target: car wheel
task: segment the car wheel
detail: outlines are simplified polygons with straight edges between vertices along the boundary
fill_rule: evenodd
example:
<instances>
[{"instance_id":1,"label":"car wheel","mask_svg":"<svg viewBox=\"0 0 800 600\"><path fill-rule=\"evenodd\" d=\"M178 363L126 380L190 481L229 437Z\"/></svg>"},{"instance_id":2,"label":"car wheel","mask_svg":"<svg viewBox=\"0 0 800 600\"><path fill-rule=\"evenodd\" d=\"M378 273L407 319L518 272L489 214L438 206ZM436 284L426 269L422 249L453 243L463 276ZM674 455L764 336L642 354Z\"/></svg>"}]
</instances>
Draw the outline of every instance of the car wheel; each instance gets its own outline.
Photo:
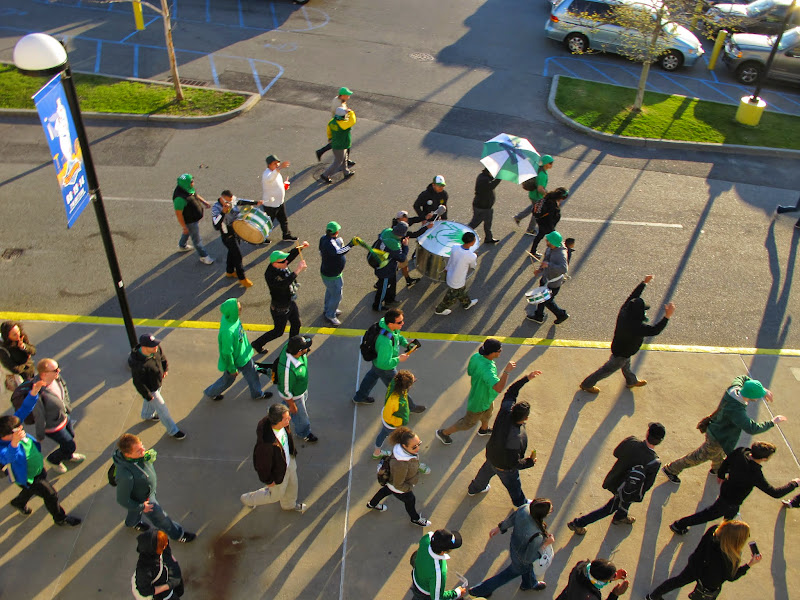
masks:
<instances>
[{"instance_id":1,"label":"car wheel","mask_svg":"<svg viewBox=\"0 0 800 600\"><path fill-rule=\"evenodd\" d=\"M764 68L761 64L754 62L746 62L739 66L736 71L736 77L739 82L746 85L754 84L761 78L764 72Z\"/></svg>"},{"instance_id":2,"label":"car wheel","mask_svg":"<svg viewBox=\"0 0 800 600\"><path fill-rule=\"evenodd\" d=\"M564 43L568 51L574 54L580 54L586 52L589 47L589 41L585 35L578 33L571 33L565 38Z\"/></svg>"},{"instance_id":3,"label":"car wheel","mask_svg":"<svg viewBox=\"0 0 800 600\"><path fill-rule=\"evenodd\" d=\"M668 50L661 58L659 62L662 69L666 71L675 71L683 65L684 59L682 54L675 50Z\"/></svg>"}]
</instances>

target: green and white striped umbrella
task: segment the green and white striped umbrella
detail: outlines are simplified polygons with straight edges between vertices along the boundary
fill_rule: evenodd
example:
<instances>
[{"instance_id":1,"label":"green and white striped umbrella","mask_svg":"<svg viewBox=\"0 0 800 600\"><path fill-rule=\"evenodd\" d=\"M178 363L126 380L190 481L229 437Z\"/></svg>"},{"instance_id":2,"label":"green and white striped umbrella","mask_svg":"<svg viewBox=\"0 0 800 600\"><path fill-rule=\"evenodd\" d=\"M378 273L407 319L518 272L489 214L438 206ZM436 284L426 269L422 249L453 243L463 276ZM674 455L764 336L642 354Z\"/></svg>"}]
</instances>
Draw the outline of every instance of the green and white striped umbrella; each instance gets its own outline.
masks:
<instances>
[{"instance_id":1,"label":"green and white striped umbrella","mask_svg":"<svg viewBox=\"0 0 800 600\"><path fill-rule=\"evenodd\" d=\"M513 182L519 184L536 176L539 164L540 156L530 142L524 138L503 133L484 143L481 162L495 178Z\"/></svg>"}]
</instances>

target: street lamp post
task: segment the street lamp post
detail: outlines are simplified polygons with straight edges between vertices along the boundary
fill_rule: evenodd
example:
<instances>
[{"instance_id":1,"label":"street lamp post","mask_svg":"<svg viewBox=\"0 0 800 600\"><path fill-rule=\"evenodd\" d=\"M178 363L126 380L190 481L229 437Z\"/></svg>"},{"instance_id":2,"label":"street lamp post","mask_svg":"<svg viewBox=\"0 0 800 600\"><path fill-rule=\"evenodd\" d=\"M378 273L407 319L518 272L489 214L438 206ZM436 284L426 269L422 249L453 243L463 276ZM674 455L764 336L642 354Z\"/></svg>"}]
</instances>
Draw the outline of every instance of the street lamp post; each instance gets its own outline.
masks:
<instances>
[{"instance_id":1,"label":"street lamp post","mask_svg":"<svg viewBox=\"0 0 800 600\"><path fill-rule=\"evenodd\" d=\"M796 0L793 0L789 6L783 20L780 31L777 35L772 47L770 54L766 63L763 75L759 79L755 89L751 97L751 102L757 102L763 86L773 62L784 33L785 32L796 5Z\"/></svg>"},{"instance_id":2,"label":"street lamp post","mask_svg":"<svg viewBox=\"0 0 800 600\"><path fill-rule=\"evenodd\" d=\"M54 75L60 73L69 107L82 153L90 195L95 212L127 335L131 348L136 346L137 338L108 222L85 128L83 123L78 99L66 50L60 42L51 36L41 33L34 33L22 37L14 48L13 59L17 69L26 74L40 76Z\"/></svg>"}]
</instances>

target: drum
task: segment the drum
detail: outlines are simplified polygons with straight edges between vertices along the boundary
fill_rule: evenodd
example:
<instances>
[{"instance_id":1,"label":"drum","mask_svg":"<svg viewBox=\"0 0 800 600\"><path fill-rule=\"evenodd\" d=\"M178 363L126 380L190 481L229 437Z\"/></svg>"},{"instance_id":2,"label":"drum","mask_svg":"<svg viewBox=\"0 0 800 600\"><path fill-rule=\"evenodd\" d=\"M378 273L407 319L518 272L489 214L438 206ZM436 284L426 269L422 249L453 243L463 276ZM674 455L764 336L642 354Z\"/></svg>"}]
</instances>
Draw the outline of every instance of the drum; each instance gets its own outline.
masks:
<instances>
[{"instance_id":1,"label":"drum","mask_svg":"<svg viewBox=\"0 0 800 600\"><path fill-rule=\"evenodd\" d=\"M266 241L273 227L273 223L269 216L262 211L254 208L243 208L238 219L233 222L232 226L236 234L244 241L254 244L261 244Z\"/></svg>"},{"instance_id":2,"label":"drum","mask_svg":"<svg viewBox=\"0 0 800 600\"><path fill-rule=\"evenodd\" d=\"M416 267L424 276L437 281L446 281L446 273L445 268L453 247L462 245L462 236L466 231L477 233L472 229L465 225L451 221L437 221L434 226L417 239L418 245L416 253ZM476 235L476 242L470 250L476 251L480 244L480 238Z\"/></svg>"}]
</instances>

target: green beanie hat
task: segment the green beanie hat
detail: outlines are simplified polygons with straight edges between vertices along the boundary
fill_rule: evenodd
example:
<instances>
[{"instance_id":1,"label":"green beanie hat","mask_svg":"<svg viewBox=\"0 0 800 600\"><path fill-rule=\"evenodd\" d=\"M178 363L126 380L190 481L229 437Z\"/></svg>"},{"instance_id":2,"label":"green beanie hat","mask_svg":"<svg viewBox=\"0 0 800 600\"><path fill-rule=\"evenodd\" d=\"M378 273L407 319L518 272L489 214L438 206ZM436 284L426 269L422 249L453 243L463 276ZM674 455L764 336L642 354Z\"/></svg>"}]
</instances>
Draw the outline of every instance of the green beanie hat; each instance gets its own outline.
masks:
<instances>
[{"instance_id":1,"label":"green beanie hat","mask_svg":"<svg viewBox=\"0 0 800 600\"><path fill-rule=\"evenodd\" d=\"M562 245L563 239L562 235L558 231L553 231L545 236L545 239L552 245L556 247L560 247Z\"/></svg>"},{"instance_id":2,"label":"green beanie hat","mask_svg":"<svg viewBox=\"0 0 800 600\"><path fill-rule=\"evenodd\" d=\"M745 382L741 388L740 392L743 397L748 399L757 400L765 397L766 391L761 382L754 379L752 379Z\"/></svg>"},{"instance_id":3,"label":"green beanie hat","mask_svg":"<svg viewBox=\"0 0 800 600\"><path fill-rule=\"evenodd\" d=\"M353 95L353 93L349 88L342 86L339 90L338 94L339 96L344 95L349 95L349 96Z\"/></svg>"},{"instance_id":4,"label":"green beanie hat","mask_svg":"<svg viewBox=\"0 0 800 600\"><path fill-rule=\"evenodd\" d=\"M184 173L178 177L177 181L177 185L182 189L188 193L193 194L195 193L195 189L192 185L193 177L190 173Z\"/></svg>"},{"instance_id":5,"label":"green beanie hat","mask_svg":"<svg viewBox=\"0 0 800 600\"><path fill-rule=\"evenodd\" d=\"M549 155L542 155L540 159L540 165L544 165L549 164L554 162L553 156Z\"/></svg>"}]
</instances>

